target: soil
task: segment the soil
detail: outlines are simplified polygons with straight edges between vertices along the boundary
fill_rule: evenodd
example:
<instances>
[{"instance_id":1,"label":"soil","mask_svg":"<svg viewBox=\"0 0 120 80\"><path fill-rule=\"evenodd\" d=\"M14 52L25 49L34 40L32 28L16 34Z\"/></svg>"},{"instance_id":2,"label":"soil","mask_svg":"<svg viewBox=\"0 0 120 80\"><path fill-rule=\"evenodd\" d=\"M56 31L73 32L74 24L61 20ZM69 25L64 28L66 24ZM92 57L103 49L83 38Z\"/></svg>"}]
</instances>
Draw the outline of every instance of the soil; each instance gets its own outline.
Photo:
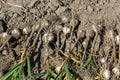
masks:
<instances>
[{"instance_id":1,"label":"soil","mask_svg":"<svg viewBox=\"0 0 120 80\"><path fill-rule=\"evenodd\" d=\"M21 57L21 55L24 50L24 49L28 49L31 59L32 70L32 74L34 74L38 73L47 69L46 63L48 63L50 68L54 66L60 66L64 60L68 59L69 57L68 56L72 56L74 58L79 60L79 57L77 57L78 52L81 51L82 59L84 63L89 57L90 52L92 52L99 66L100 66L104 69L105 69L104 65L108 65L107 66L108 69L112 70L115 66L120 64L119 48L120 40L120 0L1 0L0 3L0 58L0 76L4 75L14 64L18 63ZM91 80L95 79L97 72L96 74L95 70L85 69L85 73L81 74L82 72L78 75L84 80L87 80L91 78ZM118 76L117 78L113 72L111 72L111 80L115 80L119 79L120 75L120 71ZM101 62L102 57L107 59L105 63L103 65ZM70 61L71 60L73 61L74 60L70 57ZM71 70L73 70L72 67ZM7 50L6 52L4 51Z\"/></svg>"}]
</instances>

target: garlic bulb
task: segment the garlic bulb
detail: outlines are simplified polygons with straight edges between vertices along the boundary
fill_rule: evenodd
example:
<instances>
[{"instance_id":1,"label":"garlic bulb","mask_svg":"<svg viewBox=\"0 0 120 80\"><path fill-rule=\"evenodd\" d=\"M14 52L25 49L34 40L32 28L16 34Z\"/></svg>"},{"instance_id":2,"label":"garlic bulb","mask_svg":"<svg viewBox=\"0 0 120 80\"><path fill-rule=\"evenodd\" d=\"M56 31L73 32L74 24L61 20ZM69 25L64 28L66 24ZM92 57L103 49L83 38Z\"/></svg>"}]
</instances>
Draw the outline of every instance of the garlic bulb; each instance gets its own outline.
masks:
<instances>
[{"instance_id":1,"label":"garlic bulb","mask_svg":"<svg viewBox=\"0 0 120 80\"><path fill-rule=\"evenodd\" d=\"M100 60L100 62L104 64L106 62L106 58L104 57L103 56Z\"/></svg>"},{"instance_id":2,"label":"garlic bulb","mask_svg":"<svg viewBox=\"0 0 120 80\"><path fill-rule=\"evenodd\" d=\"M118 34L115 38L115 41L118 46L120 42L120 36Z\"/></svg>"},{"instance_id":3,"label":"garlic bulb","mask_svg":"<svg viewBox=\"0 0 120 80\"><path fill-rule=\"evenodd\" d=\"M52 41L53 41L54 37L55 36L51 33L45 33L43 36L43 40L44 42L48 42L48 43Z\"/></svg>"},{"instance_id":4,"label":"garlic bulb","mask_svg":"<svg viewBox=\"0 0 120 80\"><path fill-rule=\"evenodd\" d=\"M59 73L61 68L62 67L57 66L55 69L57 73Z\"/></svg>"},{"instance_id":5,"label":"garlic bulb","mask_svg":"<svg viewBox=\"0 0 120 80\"><path fill-rule=\"evenodd\" d=\"M46 20L45 19L41 21L41 25L42 27L49 26L50 23Z\"/></svg>"},{"instance_id":6,"label":"garlic bulb","mask_svg":"<svg viewBox=\"0 0 120 80\"><path fill-rule=\"evenodd\" d=\"M67 17L66 16L62 16L62 20L65 24L66 23L69 21Z\"/></svg>"},{"instance_id":7,"label":"garlic bulb","mask_svg":"<svg viewBox=\"0 0 120 80\"><path fill-rule=\"evenodd\" d=\"M107 69L103 71L103 77L107 80L109 80L111 75L110 71Z\"/></svg>"},{"instance_id":8,"label":"garlic bulb","mask_svg":"<svg viewBox=\"0 0 120 80\"><path fill-rule=\"evenodd\" d=\"M1 32L1 37L4 38L8 37L8 33L4 32L2 34Z\"/></svg>"},{"instance_id":9,"label":"garlic bulb","mask_svg":"<svg viewBox=\"0 0 120 80\"><path fill-rule=\"evenodd\" d=\"M63 27L63 33L66 34L70 33L71 29L68 27Z\"/></svg>"},{"instance_id":10,"label":"garlic bulb","mask_svg":"<svg viewBox=\"0 0 120 80\"><path fill-rule=\"evenodd\" d=\"M118 66L117 66L113 68L112 71L116 76L120 76L120 70Z\"/></svg>"},{"instance_id":11,"label":"garlic bulb","mask_svg":"<svg viewBox=\"0 0 120 80\"><path fill-rule=\"evenodd\" d=\"M54 31L58 31L62 30L63 26L62 28L62 25L56 25L54 29L56 30Z\"/></svg>"},{"instance_id":12,"label":"garlic bulb","mask_svg":"<svg viewBox=\"0 0 120 80\"><path fill-rule=\"evenodd\" d=\"M85 32L81 30L78 30L77 35L79 38L84 38L85 36Z\"/></svg>"},{"instance_id":13,"label":"garlic bulb","mask_svg":"<svg viewBox=\"0 0 120 80\"><path fill-rule=\"evenodd\" d=\"M2 55L7 56L9 54L8 51L9 50L3 50L2 53Z\"/></svg>"},{"instance_id":14,"label":"garlic bulb","mask_svg":"<svg viewBox=\"0 0 120 80\"><path fill-rule=\"evenodd\" d=\"M31 31L29 27L24 27L23 30L23 34L29 34Z\"/></svg>"},{"instance_id":15,"label":"garlic bulb","mask_svg":"<svg viewBox=\"0 0 120 80\"><path fill-rule=\"evenodd\" d=\"M21 33L19 29L18 28L14 28L11 32L11 33L15 38L19 38L21 35Z\"/></svg>"}]
</instances>

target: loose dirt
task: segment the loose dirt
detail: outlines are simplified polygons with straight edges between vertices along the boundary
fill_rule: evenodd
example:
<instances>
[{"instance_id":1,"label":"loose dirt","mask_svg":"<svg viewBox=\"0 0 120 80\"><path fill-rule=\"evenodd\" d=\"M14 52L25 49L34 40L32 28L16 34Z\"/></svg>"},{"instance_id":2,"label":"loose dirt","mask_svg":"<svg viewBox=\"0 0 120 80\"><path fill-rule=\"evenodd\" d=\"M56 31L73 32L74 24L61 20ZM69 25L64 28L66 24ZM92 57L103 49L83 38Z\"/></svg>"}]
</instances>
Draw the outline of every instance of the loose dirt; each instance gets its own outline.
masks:
<instances>
[{"instance_id":1,"label":"loose dirt","mask_svg":"<svg viewBox=\"0 0 120 80\"><path fill-rule=\"evenodd\" d=\"M84 64L91 54L93 55L95 59L98 66L97 69L94 63L91 63L92 66L88 69L84 68L81 72L77 73L79 78L83 79L84 80L94 80L98 74L102 74L101 72L105 69L109 69L113 75L111 75L110 80L119 80L120 78L120 71L118 76L112 72L112 67L113 69L116 65L120 65L120 8L120 0L1 0L0 3L0 72L1 76L5 74L12 66L19 62L20 59L23 51L27 48L30 55L32 68L32 74L34 74L47 70L47 66L45 65L49 65L50 68L55 67L61 66L62 62L64 62L64 60L70 60L76 63L69 69L74 73L78 69L80 65ZM104 74L101 78L105 79ZM105 59L105 62L100 60ZM54 72L57 73L57 71Z\"/></svg>"}]
</instances>

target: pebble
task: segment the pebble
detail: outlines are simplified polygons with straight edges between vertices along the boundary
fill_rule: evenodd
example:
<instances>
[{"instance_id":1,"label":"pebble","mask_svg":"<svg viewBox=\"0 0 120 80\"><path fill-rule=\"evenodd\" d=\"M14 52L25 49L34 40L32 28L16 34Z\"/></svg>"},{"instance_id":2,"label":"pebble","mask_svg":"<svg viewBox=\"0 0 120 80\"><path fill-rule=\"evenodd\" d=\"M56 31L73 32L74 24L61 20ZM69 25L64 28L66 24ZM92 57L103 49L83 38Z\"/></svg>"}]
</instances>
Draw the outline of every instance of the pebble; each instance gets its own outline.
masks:
<instances>
[{"instance_id":1,"label":"pebble","mask_svg":"<svg viewBox=\"0 0 120 80\"><path fill-rule=\"evenodd\" d=\"M2 53L3 56L7 56L9 54L8 51L9 50L3 50Z\"/></svg>"},{"instance_id":2,"label":"pebble","mask_svg":"<svg viewBox=\"0 0 120 80\"><path fill-rule=\"evenodd\" d=\"M93 8L91 6L87 6L87 9L90 13L93 12Z\"/></svg>"}]
</instances>

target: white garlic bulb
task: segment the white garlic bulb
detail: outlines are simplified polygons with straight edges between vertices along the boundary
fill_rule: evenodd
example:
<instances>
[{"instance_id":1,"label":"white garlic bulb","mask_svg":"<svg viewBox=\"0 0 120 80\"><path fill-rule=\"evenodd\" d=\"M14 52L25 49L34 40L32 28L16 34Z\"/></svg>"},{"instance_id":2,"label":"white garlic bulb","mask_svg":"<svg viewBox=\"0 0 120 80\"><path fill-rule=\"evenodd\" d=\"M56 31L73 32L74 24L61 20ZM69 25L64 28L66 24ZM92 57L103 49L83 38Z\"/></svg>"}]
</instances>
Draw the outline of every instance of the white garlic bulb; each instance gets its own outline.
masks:
<instances>
[{"instance_id":1,"label":"white garlic bulb","mask_svg":"<svg viewBox=\"0 0 120 80\"><path fill-rule=\"evenodd\" d=\"M68 18L66 16L62 16L62 20L65 24L66 23L68 22Z\"/></svg>"},{"instance_id":2,"label":"white garlic bulb","mask_svg":"<svg viewBox=\"0 0 120 80\"><path fill-rule=\"evenodd\" d=\"M46 20L45 19L41 21L41 25L42 27L49 26L50 23Z\"/></svg>"},{"instance_id":3,"label":"white garlic bulb","mask_svg":"<svg viewBox=\"0 0 120 80\"><path fill-rule=\"evenodd\" d=\"M68 27L63 27L63 33L66 34L70 33L71 29Z\"/></svg>"},{"instance_id":4,"label":"white garlic bulb","mask_svg":"<svg viewBox=\"0 0 120 80\"><path fill-rule=\"evenodd\" d=\"M29 34L31 31L29 27L24 27L23 30L23 34Z\"/></svg>"},{"instance_id":5,"label":"white garlic bulb","mask_svg":"<svg viewBox=\"0 0 120 80\"><path fill-rule=\"evenodd\" d=\"M2 38L6 38L10 35L6 32L4 32L0 34L0 37Z\"/></svg>"},{"instance_id":6,"label":"white garlic bulb","mask_svg":"<svg viewBox=\"0 0 120 80\"><path fill-rule=\"evenodd\" d=\"M120 42L120 36L118 34L115 38L115 41L118 46Z\"/></svg>"},{"instance_id":7,"label":"white garlic bulb","mask_svg":"<svg viewBox=\"0 0 120 80\"><path fill-rule=\"evenodd\" d=\"M3 50L2 53L3 56L7 56L9 54L8 51L9 50Z\"/></svg>"},{"instance_id":8,"label":"white garlic bulb","mask_svg":"<svg viewBox=\"0 0 120 80\"><path fill-rule=\"evenodd\" d=\"M54 31L58 31L62 30L63 26L62 28L62 25L56 25L54 29L56 30Z\"/></svg>"},{"instance_id":9,"label":"white garlic bulb","mask_svg":"<svg viewBox=\"0 0 120 80\"><path fill-rule=\"evenodd\" d=\"M59 73L61 68L60 66L57 66L55 69L56 72Z\"/></svg>"},{"instance_id":10,"label":"white garlic bulb","mask_svg":"<svg viewBox=\"0 0 120 80\"><path fill-rule=\"evenodd\" d=\"M49 42L53 41L54 37L55 36L51 33L45 33L43 36L43 41L45 42Z\"/></svg>"},{"instance_id":11,"label":"white garlic bulb","mask_svg":"<svg viewBox=\"0 0 120 80\"><path fill-rule=\"evenodd\" d=\"M107 59L104 57L103 56L100 60L100 62L104 64L105 63Z\"/></svg>"},{"instance_id":12,"label":"white garlic bulb","mask_svg":"<svg viewBox=\"0 0 120 80\"><path fill-rule=\"evenodd\" d=\"M106 68L103 72L103 77L107 80L109 80L111 75L111 72L107 69Z\"/></svg>"},{"instance_id":13,"label":"white garlic bulb","mask_svg":"<svg viewBox=\"0 0 120 80\"><path fill-rule=\"evenodd\" d=\"M118 66L117 66L113 68L112 71L116 76L120 76L120 70Z\"/></svg>"},{"instance_id":14,"label":"white garlic bulb","mask_svg":"<svg viewBox=\"0 0 120 80\"><path fill-rule=\"evenodd\" d=\"M19 38L21 35L21 33L19 29L18 28L14 28L11 32L11 33L15 38Z\"/></svg>"}]
</instances>

